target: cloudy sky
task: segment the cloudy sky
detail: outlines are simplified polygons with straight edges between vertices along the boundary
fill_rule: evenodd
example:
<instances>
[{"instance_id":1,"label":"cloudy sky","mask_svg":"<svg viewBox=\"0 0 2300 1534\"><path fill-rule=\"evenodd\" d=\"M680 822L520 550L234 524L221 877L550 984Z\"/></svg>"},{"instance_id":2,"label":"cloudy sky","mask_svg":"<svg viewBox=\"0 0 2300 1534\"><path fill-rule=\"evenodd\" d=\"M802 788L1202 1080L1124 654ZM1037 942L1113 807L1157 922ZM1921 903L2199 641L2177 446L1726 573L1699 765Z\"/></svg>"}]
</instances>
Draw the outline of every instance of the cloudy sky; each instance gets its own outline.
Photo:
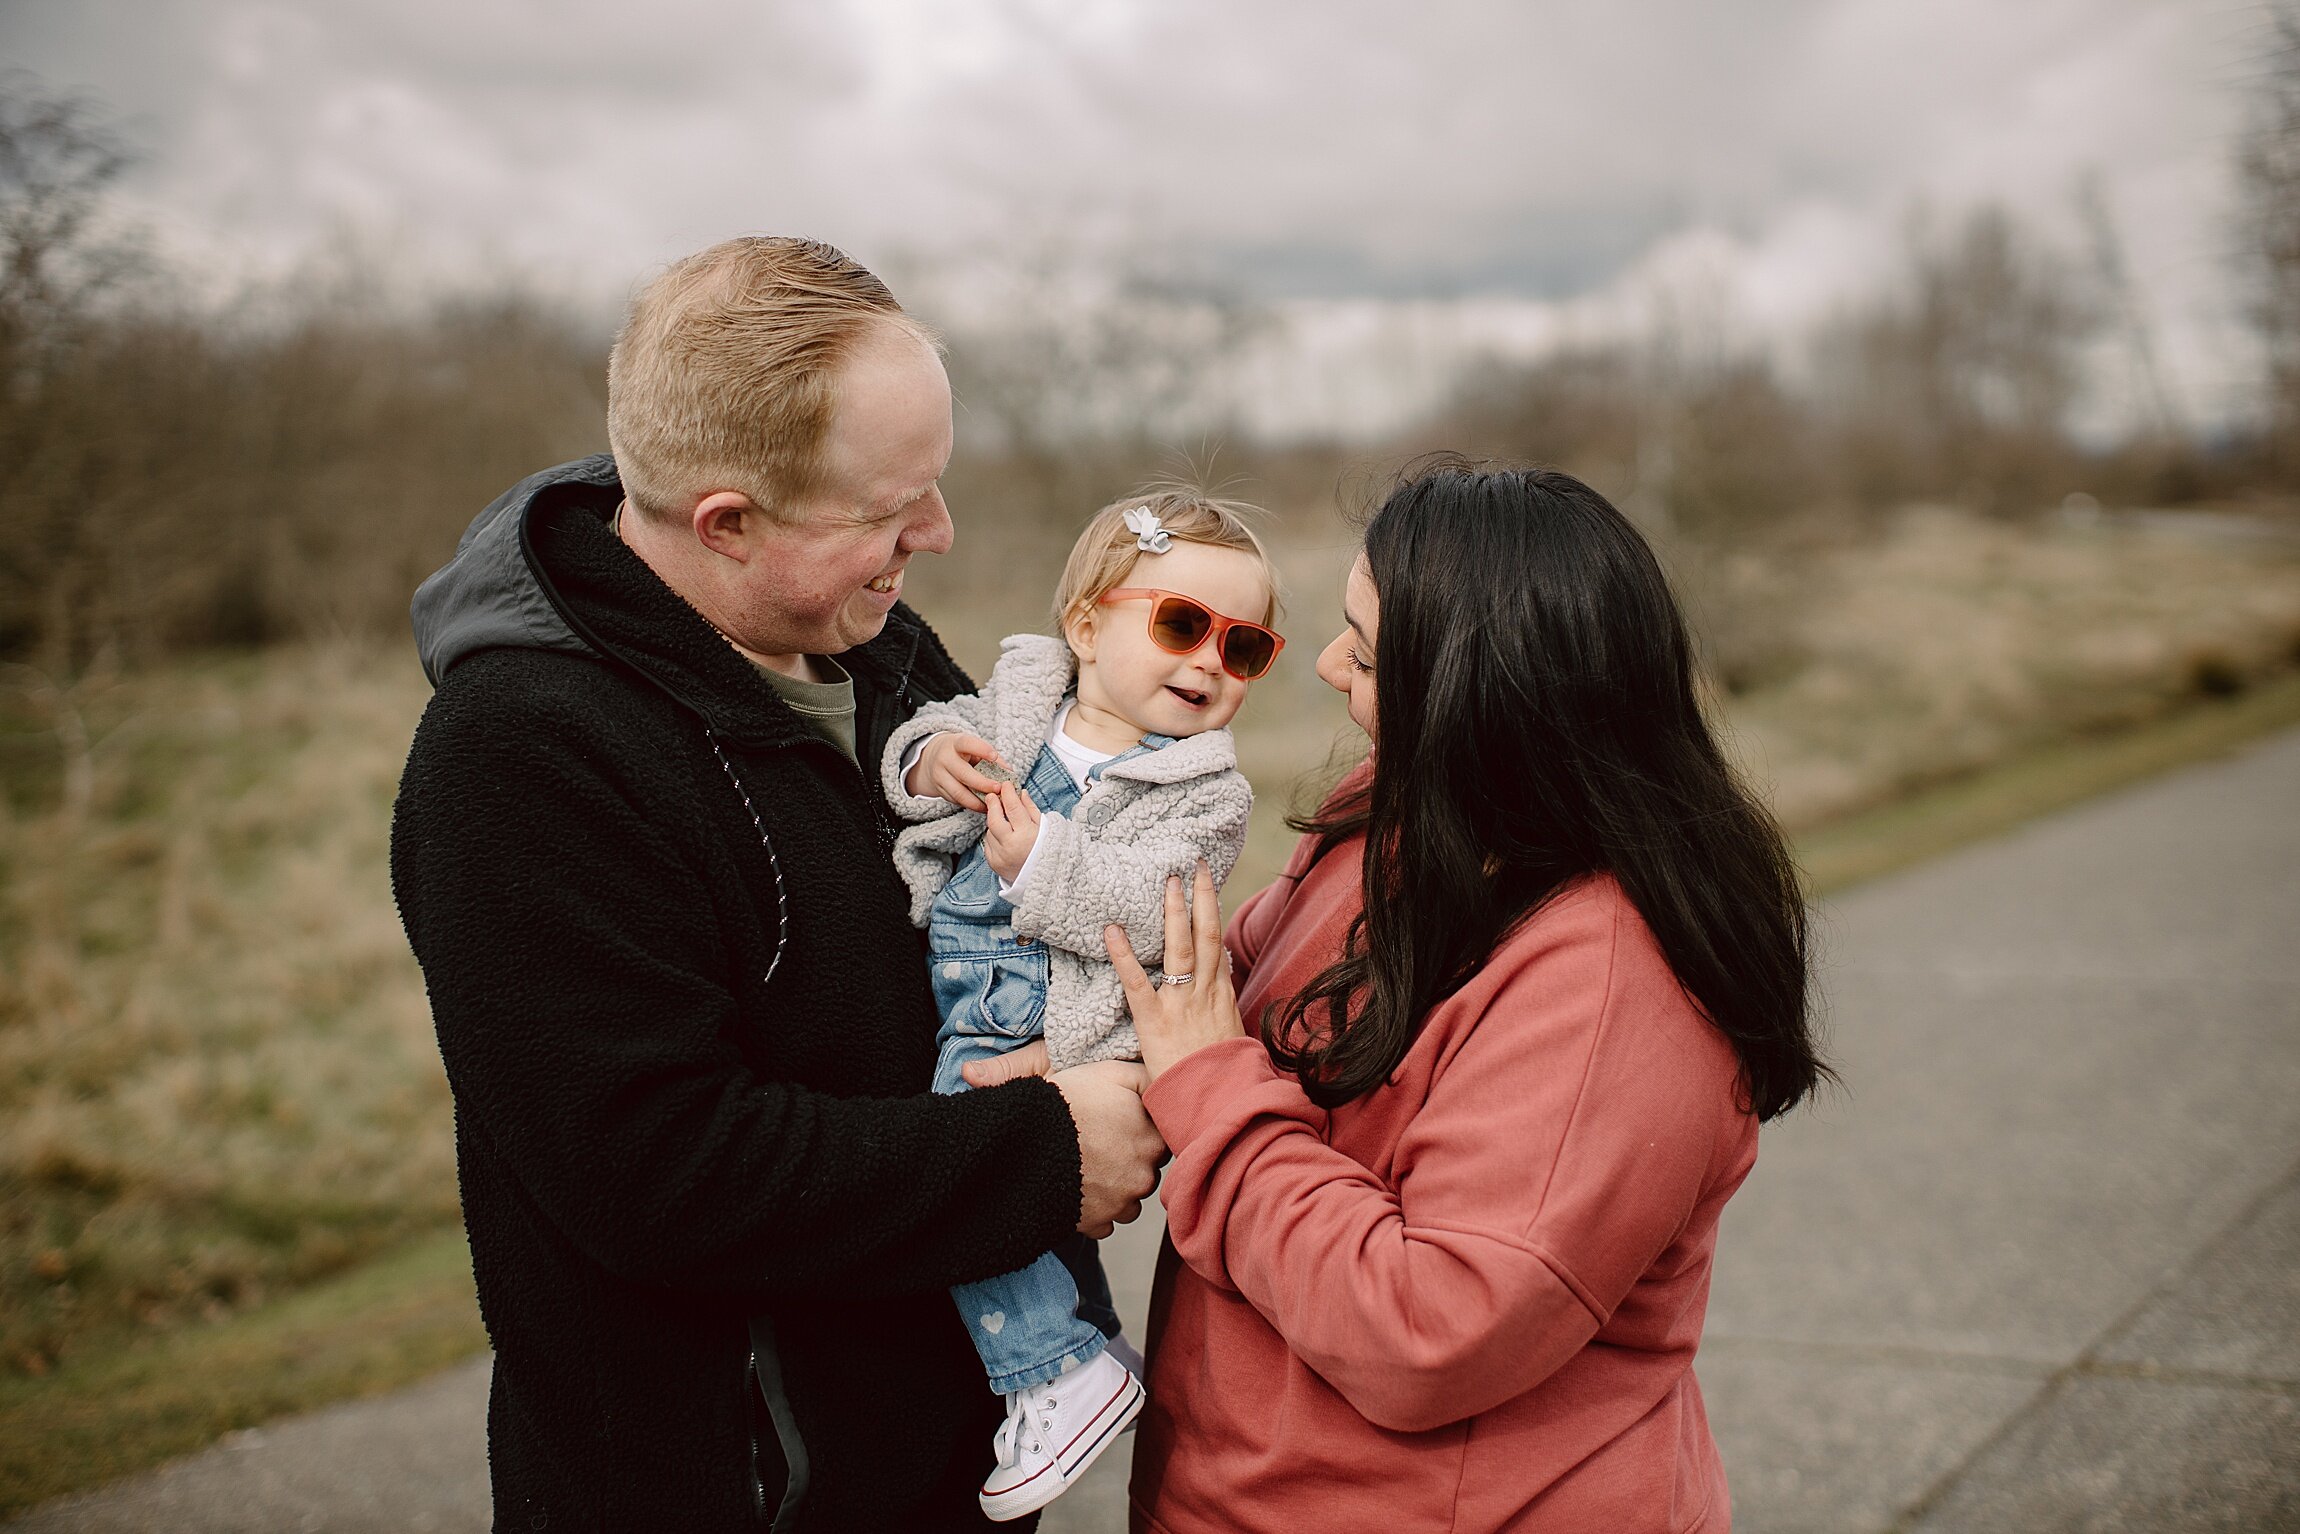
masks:
<instances>
[{"instance_id":1,"label":"cloudy sky","mask_svg":"<svg viewBox=\"0 0 2300 1534\"><path fill-rule=\"evenodd\" d=\"M1748 327L1786 333L1882 278L1913 212L2001 200L2073 245L2077 184L2098 176L2182 409L2208 420L2234 409L2248 362L2233 281L2229 149L2265 30L2253 0L1198 0L465 0L9 0L0 7L0 61L103 99L146 153L130 192L175 248L219 271L260 272L346 240L376 245L414 282L516 273L612 313L635 276L681 251L745 229L817 233L897 272L1014 248L1122 251L1144 268L1187 270L1296 315L1305 354L1347 352L1352 335L1519 347L1689 285Z\"/></svg>"}]
</instances>

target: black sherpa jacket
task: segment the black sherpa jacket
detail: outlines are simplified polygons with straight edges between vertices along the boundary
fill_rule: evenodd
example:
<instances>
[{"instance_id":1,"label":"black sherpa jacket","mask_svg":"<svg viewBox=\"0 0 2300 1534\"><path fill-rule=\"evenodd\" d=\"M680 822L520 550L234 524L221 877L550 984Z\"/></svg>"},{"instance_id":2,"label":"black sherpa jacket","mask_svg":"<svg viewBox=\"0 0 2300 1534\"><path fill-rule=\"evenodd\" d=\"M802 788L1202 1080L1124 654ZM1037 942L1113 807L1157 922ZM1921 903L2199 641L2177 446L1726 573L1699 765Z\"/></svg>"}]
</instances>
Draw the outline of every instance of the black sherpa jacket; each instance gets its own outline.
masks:
<instances>
[{"instance_id":1,"label":"black sherpa jacket","mask_svg":"<svg viewBox=\"0 0 2300 1534\"><path fill-rule=\"evenodd\" d=\"M1039 1080L953 1097L928 1096L937 1026L920 941L883 843L883 807L852 762L809 730L757 673L614 537L607 519L620 498L610 460L590 459L535 477L491 507L417 605L420 639L439 686L416 735L395 812L391 868L400 911L425 977L454 1099L460 1180L480 1300L496 1355L488 1434L498 1530L930 1530L985 1527L974 1499L1000 1413L945 1289L1022 1265L1070 1231L1081 1207L1076 1133L1058 1090ZM865 761L921 697L946 697L970 684L925 626L900 607L881 637L840 658L854 677Z\"/></svg>"}]
</instances>

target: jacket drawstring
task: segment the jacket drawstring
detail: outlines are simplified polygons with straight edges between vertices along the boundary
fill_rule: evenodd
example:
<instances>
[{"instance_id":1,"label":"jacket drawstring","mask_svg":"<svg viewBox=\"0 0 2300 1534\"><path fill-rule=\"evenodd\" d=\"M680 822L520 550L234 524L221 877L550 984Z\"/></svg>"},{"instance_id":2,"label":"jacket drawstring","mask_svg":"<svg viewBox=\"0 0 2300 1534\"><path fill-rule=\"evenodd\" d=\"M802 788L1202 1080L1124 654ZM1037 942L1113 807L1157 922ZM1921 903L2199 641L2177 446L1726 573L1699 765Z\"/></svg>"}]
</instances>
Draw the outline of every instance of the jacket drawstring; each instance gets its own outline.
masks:
<instances>
[{"instance_id":1,"label":"jacket drawstring","mask_svg":"<svg viewBox=\"0 0 2300 1534\"><path fill-rule=\"evenodd\" d=\"M789 919L785 883L772 840L741 779L731 761L721 746L715 730L706 723L705 732L714 754L728 779L735 788L769 858L774 881L777 904L778 931L774 954L764 974L762 985L770 985L778 968L788 940Z\"/></svg>"}]
</instances>

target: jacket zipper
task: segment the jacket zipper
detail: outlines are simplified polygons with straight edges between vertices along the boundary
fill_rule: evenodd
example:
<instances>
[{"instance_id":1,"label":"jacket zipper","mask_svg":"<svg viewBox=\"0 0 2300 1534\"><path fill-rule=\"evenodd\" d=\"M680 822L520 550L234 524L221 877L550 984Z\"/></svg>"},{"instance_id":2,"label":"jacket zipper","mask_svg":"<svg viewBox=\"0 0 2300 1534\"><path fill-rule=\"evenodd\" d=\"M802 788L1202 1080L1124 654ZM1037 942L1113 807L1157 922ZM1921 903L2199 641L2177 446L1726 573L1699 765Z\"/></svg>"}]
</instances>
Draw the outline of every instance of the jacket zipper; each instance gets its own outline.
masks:
<instances>
[{"instance_id":1,"label":"jacket zipper","mask_svg":"<svg viewBox=\"0 0 2300 1534\"><path fill-rule=\"evenodd\" d=\"M795 1526L806 1497L811 1476L810 1460L782 1381L779 1357L770 1320L754 1313L747 1322L752 1342L750 1378L768 1411L784 1459L786 1479L783 1495L767 1526L773 1534L782 1534ZM757 1437L754 1413L746 1410L746 1421L751 1423L753 1480L757 1492L756 1503L764 1520L766 1495L763 1480L757 1473Z\"/></svg>"},{"instance_id":2,"label":"jacket zipper","mask_svg":"<svg viewBox=\"0 0 2300 1534\"><path fill-rule=\"evenodd\" d=\"M766 1490L759 1462L760 1443L756 1422L758 1406L751 1401L751 1393L760 1389L755 1350L749 1356L746 1370L744 1416L748 1438L749 1454L748 1460L752 1499L753 1524L763 1527L768 1524Z\"/></svg>"}]
</instances>

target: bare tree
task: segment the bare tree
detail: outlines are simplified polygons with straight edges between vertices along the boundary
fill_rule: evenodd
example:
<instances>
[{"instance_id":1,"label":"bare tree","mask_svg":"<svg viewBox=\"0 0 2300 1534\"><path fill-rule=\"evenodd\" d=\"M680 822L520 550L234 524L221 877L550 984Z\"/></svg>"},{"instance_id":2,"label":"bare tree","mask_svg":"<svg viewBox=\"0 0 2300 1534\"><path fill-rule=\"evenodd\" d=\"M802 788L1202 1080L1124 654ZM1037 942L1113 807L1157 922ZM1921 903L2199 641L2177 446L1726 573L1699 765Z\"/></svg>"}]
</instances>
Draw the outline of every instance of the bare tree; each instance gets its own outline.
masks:
<instances>
[{"instance_id":1,"label":"bare tree","mask_svg":"<svg viewBox=\"0 0 2300 1534\"><path fill-rule=\"evenodd\" d=\"M38 363L40 351L88 311L93 301L136 265L135 245L101 223L106 191L130 163L129 152L90 102L47 92L25 71L0 72L0 356L7 359L11 376Z\"/></svg>"},{"instance_id":2,"label":"bare tree","mask_svg":"<svg viewBox=\"0 0 2300 1534\"><path fill-rule=\"evenodd\" d=\"M2238 152L2243 253L2253 281L2253 315L2266 349L2271 465L2285 476L2300 474L2300 7L2286 1L2269 5L2267 63Z\"/></svg>"},{"instance_id":3,"label":"bare tree","mask_svg":"<svg viewBox=\"0 0 2300 1534\"><path fill-rule=\"evenodd\" d=\"M2106 318L2128 359L2143 439L2153 437L2158 445L2172 444L2182 436L2181 418L2157 353L2154 329L2138 288L2131 279L2123 240L2102 178L2096 173L2086 175L2078 184L2077 211L2090 243L2093 269L2102 294Z\"/></svg>"},{"instance_id":4,"label":"bare tree","mask_svg":"<svg viewBox=\"0 0 2300 1534\"><path fill-rule=\"evenodd\" d=\"M0 459L10 466L0 483L0 642L33 656L53 677L69 676L88 658L83 637L106 551L88 534L88 514L102 501L115 434L87 416L89 368L100 365L95 309L133 263L132 247L104 226L105 193L128 163L127 152L90 103L48 92L29 73L0 73L0 400Z\"/></svg>"},{"instance_id":5,"label":"bare tree","mask_svg":"<svg viewBox=\"0 0 2300 1534\"><path fill-rule=\"evenodd\" d=\"M1995 512L2028 510L2063 487L2074 457L2065 419L2085 379L2083 349L2101 323L2101 308L2080 267L1998 207L1982 207L1944 233L1920 220L1912 224L1909 261L1901 292L1847 315L1823 337L1824 398L1836 415L1842 458L1854 497L1875 505L1924 496L1948 496Z\"/></svg>"}]
</instances>

